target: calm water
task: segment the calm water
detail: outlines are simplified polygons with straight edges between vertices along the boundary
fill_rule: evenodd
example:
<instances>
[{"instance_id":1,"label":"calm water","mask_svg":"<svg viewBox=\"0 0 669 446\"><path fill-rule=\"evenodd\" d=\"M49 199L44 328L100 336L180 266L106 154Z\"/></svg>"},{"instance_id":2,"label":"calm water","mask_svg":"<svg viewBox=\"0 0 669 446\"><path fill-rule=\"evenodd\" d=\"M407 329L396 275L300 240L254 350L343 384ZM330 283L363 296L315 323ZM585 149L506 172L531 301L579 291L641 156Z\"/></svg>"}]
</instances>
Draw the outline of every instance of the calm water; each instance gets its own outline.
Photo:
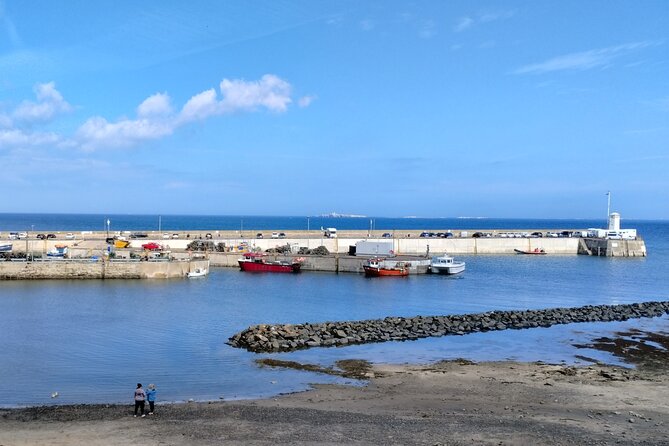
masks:
<instances>
[{"instance_id":1,"label":"calm water","mask_svg":"<svg viewBox=\"0 0 669 446\"><path fill-rule=\"evenodd\" d=\"M403 279L368 279L356 274L301 273L297 275L245 274L233 269L214 269L206 279L162 281L64 281L0 282L0 406L86 402L129 402L136 382L158 384L160 401L208 400L258 397L304 389L312 382L333 382L338 379L302 372L259 368L253 360L268 356L329 366L339 359L362 358L375 362L416 363L463 357L474 360L505 359L578 362L573 355L582 354L609 362L617 361L603 353L573 349L572 344L630 327L669 332L669 317L613 323L575 324L544 329L498 332L327 349L314 349L282 354L258 355L230 347L224 343L234 333L256 323L293 323L474 312L502 309L519 309L618 303L669 299L669 222L638 222L624 226L637 228L646 240L650 257L630 259L571 256L462 256L468 263L467 271L460 278L420 276ZM531 220L509 225L507 220L487 222L498 227L558 227ZM582 221L562 221L559 227L590 227ZM442 220L439 226L418 226L425 229L444 228ZM483 229L481 219L472 224ZM59 398L49 397L57 390Z\"/></svg>"}]
</instances>

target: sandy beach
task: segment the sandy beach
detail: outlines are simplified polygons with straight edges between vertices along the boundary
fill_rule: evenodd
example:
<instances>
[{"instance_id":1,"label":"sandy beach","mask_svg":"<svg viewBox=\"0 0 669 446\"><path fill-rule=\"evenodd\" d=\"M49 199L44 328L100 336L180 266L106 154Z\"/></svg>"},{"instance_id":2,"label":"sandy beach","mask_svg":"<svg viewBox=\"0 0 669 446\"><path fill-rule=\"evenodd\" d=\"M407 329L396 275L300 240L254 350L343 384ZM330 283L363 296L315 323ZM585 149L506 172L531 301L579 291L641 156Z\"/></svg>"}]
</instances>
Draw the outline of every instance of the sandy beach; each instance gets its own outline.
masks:
<instances>
[{"instance_id":1,"label":"sandy beach","mask_svg":"<svg viewBox=\"0 0 669 446\"><path fill-rule=\"evenodd\" d=\"M101 405L56 406L0 411L0 445L197 445L220 444L399 444L446 445L473 444L508 445L669 444L669 389L664 368L629 369L607 366L574 367L539 363L498 362L477 364L466 361L449 361L426 365L379 365L363 371L370 379L366 387L319 385L309 391L262 400L158 405L155 415L133 418L131 406Z\"/></svg>"}]
</instances>

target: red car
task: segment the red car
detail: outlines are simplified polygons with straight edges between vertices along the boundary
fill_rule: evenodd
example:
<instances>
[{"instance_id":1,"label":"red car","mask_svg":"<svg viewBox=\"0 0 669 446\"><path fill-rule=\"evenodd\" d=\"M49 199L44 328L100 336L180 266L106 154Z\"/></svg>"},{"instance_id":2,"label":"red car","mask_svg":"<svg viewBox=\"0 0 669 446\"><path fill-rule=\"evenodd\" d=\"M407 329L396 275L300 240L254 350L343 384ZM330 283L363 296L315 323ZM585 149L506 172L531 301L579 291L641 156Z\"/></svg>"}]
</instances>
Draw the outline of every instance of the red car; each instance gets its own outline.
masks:
<instances>
[{"instance_id":1,"label":"red car","mask_svg":"<svg viewBox=\"0 0 669 446\"><path fill-rule=\"evenodd\" d=\"M154 242L149 242L151 243L143 244L142 247L143 249L153 251L162 249L160 245Z\"/></svg>"}]
</instances>

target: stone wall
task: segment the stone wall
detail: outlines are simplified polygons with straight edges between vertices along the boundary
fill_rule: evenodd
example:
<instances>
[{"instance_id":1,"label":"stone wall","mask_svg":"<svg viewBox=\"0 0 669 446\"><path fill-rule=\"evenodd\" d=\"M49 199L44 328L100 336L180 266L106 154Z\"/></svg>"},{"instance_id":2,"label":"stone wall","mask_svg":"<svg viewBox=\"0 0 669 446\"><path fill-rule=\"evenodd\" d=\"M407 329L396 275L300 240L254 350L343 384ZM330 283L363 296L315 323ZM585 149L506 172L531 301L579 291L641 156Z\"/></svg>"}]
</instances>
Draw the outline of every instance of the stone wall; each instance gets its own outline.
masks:
<instances>
[{"instance_id":1,"label":"stone wall","mask_svg":"<svg viewBox=\"0 0 669 446\"><path fill-rule=\"evenodd\" d=\"M377 342L413 340L420 338L463 334L496 330L548 327L553 325L582 322L596 322L623 321L631 318L656 317L669 313L669 301L615 305L605 305L518 311L496 311L484 313L442 316L388 317L384 319L289 325L271 325L265 324L253 326L229 338L228 344L255 352L268 352L289 351L312 347L339 346Z\"/></svg>"},{"instance_id":2,"label":"stone wall","mask_svg":"<svg viewBox=\"0 0 669 446\"><path fill-rule=\"evenodd\" d=\"M185 277L187 272L196 268L209 268L209 260L146 262L133 261L129 262L117 261L87 260L58 260L36 261L20 261L0 262L0 280L59 279L157 279L180 278Z\"/></svg>"}]
</instances>

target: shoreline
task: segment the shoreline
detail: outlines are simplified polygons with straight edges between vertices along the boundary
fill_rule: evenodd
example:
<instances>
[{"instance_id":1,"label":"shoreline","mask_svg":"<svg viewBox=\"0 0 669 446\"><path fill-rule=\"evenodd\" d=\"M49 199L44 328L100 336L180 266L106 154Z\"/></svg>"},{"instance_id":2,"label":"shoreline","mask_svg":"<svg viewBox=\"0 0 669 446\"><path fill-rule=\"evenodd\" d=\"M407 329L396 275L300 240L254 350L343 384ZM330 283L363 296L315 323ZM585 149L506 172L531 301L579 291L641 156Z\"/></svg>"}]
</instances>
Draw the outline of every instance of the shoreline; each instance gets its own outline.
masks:
<instances>
[{"instance_id":1,"label":"shoreline","mask_svg":"<svg viewBox=\"0 0 669 446\"><path fill-rule=\"evenodd\" d=\"M93 445L130 443L183 445L226 444L501 444L659 444L669 442L669 379L664 368L627 369L604 365L578 367L540 363L504 362L480 362L456 360L419 365L374 365L368 371L368 386L316 385L310 390L265 399L157 404L156 415L136 419L132 417L132 406L107 404L52 406L0 410L0 445L52 444Z\"/></svg>"}]
</instances>

